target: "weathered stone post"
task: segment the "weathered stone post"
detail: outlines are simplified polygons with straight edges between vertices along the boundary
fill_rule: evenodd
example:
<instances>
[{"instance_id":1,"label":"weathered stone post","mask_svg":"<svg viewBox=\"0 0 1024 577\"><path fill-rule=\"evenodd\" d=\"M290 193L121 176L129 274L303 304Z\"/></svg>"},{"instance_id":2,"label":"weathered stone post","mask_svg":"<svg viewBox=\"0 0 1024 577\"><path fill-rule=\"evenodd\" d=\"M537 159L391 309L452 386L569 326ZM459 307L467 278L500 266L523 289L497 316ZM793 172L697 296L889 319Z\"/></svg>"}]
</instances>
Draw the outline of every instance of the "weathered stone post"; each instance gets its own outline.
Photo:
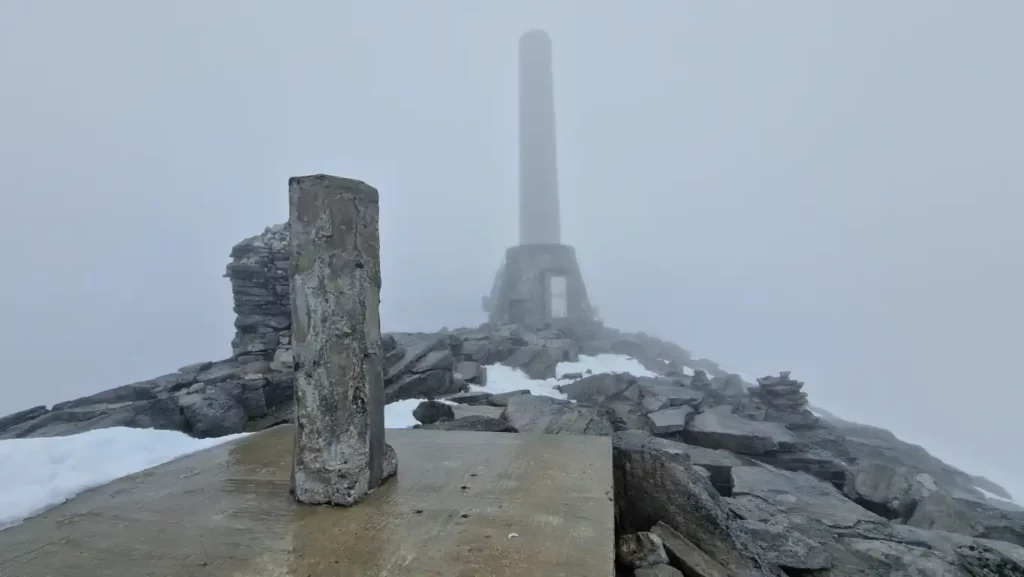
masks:
<instances>
[{"instance_id":1,"label":"weathered stone post","mask_svg":"<svg viewBox=\"0 0 1024 577\"><path fill-rule=\"evenodd\" d=\"M295 498L302 503L352 506L397 472L394 450L385 443L382 357L379 314L379 293L381 285L378 191L360 181L319 174L289 179L290 216L292 345L296 370L295 391L296 410L295 445L292 479Z\"/></svg>"}]
</instances>

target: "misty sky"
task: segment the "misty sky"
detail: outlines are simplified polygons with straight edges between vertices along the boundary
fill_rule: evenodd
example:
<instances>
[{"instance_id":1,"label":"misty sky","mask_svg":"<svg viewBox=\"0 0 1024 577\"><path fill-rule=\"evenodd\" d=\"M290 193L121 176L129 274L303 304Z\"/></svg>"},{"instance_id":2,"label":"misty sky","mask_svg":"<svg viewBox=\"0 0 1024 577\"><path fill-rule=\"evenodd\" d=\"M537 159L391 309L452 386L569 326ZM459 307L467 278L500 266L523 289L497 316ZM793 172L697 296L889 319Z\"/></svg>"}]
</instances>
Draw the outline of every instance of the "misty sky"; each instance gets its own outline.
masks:
<instances>
[{"instance_id":1,"label":"misty sky","mask_svg":"<svg viewBox=\"0 0 1024 577\"><path fill-rule=\"evenodd\" d=\"M0 414L67 399L229 355L233 321L229 282L221 276L232 244L287 218L287 177L320 172L363 179L381 190L384 329L431 330L483 322L480 304L506 247L517 242L516 43L521 32L538 26L550 32L554 45L564 241L576 245L592 299L612 327L652 332L752 377L787 369L808 383L811 401L846 417L883 426L976 473L987 474L1023 498L1024 312L1024 106L1024 2L1006 1L799 2L607 1L273 1L3 0L0 4L0 183L3 255Z\"/></svg>"}]
</instances>

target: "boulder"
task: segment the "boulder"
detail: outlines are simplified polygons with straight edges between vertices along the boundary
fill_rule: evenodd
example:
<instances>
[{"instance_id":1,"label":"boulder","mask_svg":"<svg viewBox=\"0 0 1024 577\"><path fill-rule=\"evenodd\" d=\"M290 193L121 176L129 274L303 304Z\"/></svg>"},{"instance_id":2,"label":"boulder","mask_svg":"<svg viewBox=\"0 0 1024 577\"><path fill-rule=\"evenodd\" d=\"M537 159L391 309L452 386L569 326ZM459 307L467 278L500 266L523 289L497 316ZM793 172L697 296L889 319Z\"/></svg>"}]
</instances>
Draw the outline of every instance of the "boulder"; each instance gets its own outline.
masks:
<instances>
[{"instance_id":1,"label":"boulder","mask_svg":"<svg viewBox=\"0 0 1024 577\"><path fill-rule=\"evenodd\" d=\"M642 405L645 412L651 413L674 407L687 406L694 408L699 407L705 397L704 393L692 387L686 386L681 386L677 383L668 379L662 379L640 378L638 382L642 398Z\"/></svg>"},{"instance_id":2,"label":"boulder","mask_svg":"<svg viewBox=\"0 0 1024 577\"><path fill-rule=\"evenodd\" d=\"M767 575L780 575L764 564L734 530L726 504L707 478L696 469L687 453L673 441L657 438L639 431L623 431L613 436L613 455L615 498L618 528L622 534L649 529L661 522L679 533L688 543L719 565L735 573L762 571Z\"/></svg>"},{"instance_id":3,"label":"boulder","mask_svg":"<svg viewBox=\"0 0 1024 577\"><path fill-rule=\"evenodd\" d=\"M472 415L483 416L500 419L504 411L502 407L489 406L485 405L450 405L454 415L453 419L457 419Z\"/></svg>"},{"instance_id":4,"label":"boulder","mask_svg":"<svg viewBox=\"0 0 1024 577\"><path fill-rule=\"evenodd\" d=\"M430 371L436 369L446 369L450 371L453 367L448 335L441 333L391 333L390 337L395 340L396 345L392 352L386 356L384 371L385 386L395 382L410 373Z\"/></svg>"},{"instance_id":5,"label":"boulder","mask_svg":"<svg viewBox=\"0 0 1024 577\"><path fill-rule=\"evenodd\" d=\"M50 411L45 405L41 405L13 413L4 417L0 418L0 433L15 426L37 418Z\"/></svg>"},{"instance_id":6,"label":"boulder","mask_svg":"<svg viewBox=\"0 0 1024 577\"><path fill-rule=\"evenodd\" d=\"M442 397L446 395L462 392L466 385L456 380L450 370L433 370L422 373L407 373L399 380L385 387L385 402L389 403L399 400Z\"/></svg>"},{"instance_id":7,"label":"boulder","mask_svg":"<svg viewBox=\"0 0 1024 577\"><path fill-rule=\"evenodd\" d=\"M939 488L928 473L919 473L879 461L868 460L857 463L852 470L844 488L845 494L863 507L889 519L907 520L914 511L920 501Z\"/></svg>"},{"instance_id":8,"label":"boulder","mask_svg":"<svg viewBox=\"0 0 1024 577\"><path fill-rule=\"evenodd\" d=\"M539 346L525 346L517 349L508 357L500 362L504 365L522 370L530 379L537 380L552 379L556 377L556 365L563 360L563 354L555 349Z\"/></svg>"},{"instance_id":9,"label":"boulder","mask_svg":"<svg viewBox=\"0 0 1024 577\"><path fill-rule=\"evenodd\" d=\"M680 406L667 408L651 413L647 415L650 431L659 436L666 436L678 434L683 432L691 416L694 412L693 408L685 406Z\"/></svg>"},{"instance_id":10,"label":"boulder","mask_svg":"<svg viewBox=\"0 0 1024 577\"><path fill-rule=\"evenodd\" d=\"M458 431L495 432L507 432L514 433L518 431L503 419L480 415L470 415L462 417L448 420L439 421L428 425L416 426L418 428L433 430Z\"/></svg>"},{"instance_id":11,"label":"boulder","mask_svg":"<svg viewBox=\"0 0 1024 577\"><path fill-rule=\"evenodd\" d=\"M487 381L487 375L486 368L478 363L471 361L461 361L456 364L454 369L456 374L468 383L480 385L486 385Z\"/></svg>"},{"instance_id":12,"label":"boulder","mask_svg":"<svg viewBox=\"0 0 1024 577\"><path fill-rule=\"evenodd\" d=\"M413 411L413 417L419 422L423 424L432 424L442 420L450 420L455 418L455 412L451 406L443 402L432 400L428 400L420 403Z\"/></svg>"},{"instance_id":13,"label":"boulder","mask_svg":"<svg viewBox=\"0 0 1024 577\"><path fill-rule=\"evenodd\" d=\"M635 403L640 401L640 390L636 378L628 374L607 373L588 376L568 384L560 385L556 388L569 399L581 403L593 405L601 405L614 400L625 400Z\"/></svg>"},{"instance_id":14,"label":"boulder","mask_svg":"<svg viewBox=\"0 0 1024 577\"><path fill-rule=\"evenodd\" d=\"M1018 549L1014 551L1008 551L1004 548L1000 547L998 543L976 541L972 543L957 546L955 552L956 558L964 569L973 577L1019 577L1024 575L1024 549Z\"/></svg>"},{"instance_id":15,"label":"boulder","mask_svg":"<svg viewBox=\"0 0 1024 577\"><path fill-rule=\"evenodd\" d=\"M806 450L790 452L780 452L755 455L757 460L784 470L804 472L829 483L842 491L846 486L850 475L848 465L824 449L813 447Z\"/></svg>"},{"instance_id":16,"label":"boulder","mask_svg":"<svg viewBox=\"0 0 1024 577\"><path fill-rule=\"evenodd\" d=\"M617 562L624 566L635 569L660 564L667 564L669 560L663 547L661 538L650 532L638 532L621 536L617 539L616 556Z\"/></svg>"},{"instance_id":17,"label":"boulder","mask_svg":"<svg viewBox=\"0 0 1024 577\"><path fill-rule=\"evenodd\" d=\"M988 574L970 572L956 554L957 547L978 543L970 538L890 524L885 519L858 506L832 486L805 473L785 471L763 465L733 468L734 496L726 499L733 514L740 518L742 530L759 549L761 557L783 567L792 574L834 577L882 577L904 575L963 577ZM998 563L1012 567L1014 553L1010 552L1001 554ZM822 567L830 559L830 568Z\"/></svg>"},{"instance_id":18,"label":"boulder","mask_svg":"<svg viewBox=\"0 0 1024 577\"><path fill-rule=\"evenodd\" d=\"M701 577L730 577L731 573L724 567L705 553L677 531L664 523L659 522L651 529L651 533L659 537L671 563L683 571L682 575L693 575Z\"/></svg>"},{"instance_id":19,"label":"boulder","mask_svg":"<svg viewBox=\"0 0 1024 577\"><path fill-rule=\"evenodd\" d=\"M506 407L510 399L523 395L531 395L530 391L526 389L518 390L492 394L488 400L488 404L495 407Z\"/></svg>"},{"instance_id":20,"label":"boulder","mask_svg":"<svg viewBox=\"0 0 1024 577\"><path fill-rule=\"evenodd\" d=\"M658 565L653 565L637 569L634 573L634 577L686 577L679 570L669 565L663 564ZM698 575L697 577L703 577Z\"/></svg>"},{"instance_id":21,"label":"boulder","mask_svg":"<svg viewBox=\"0 0 1024 577\"><path fill-rule=\"evenodd\" d=\"M113 405L99 405L59 410L52 410L8 428L0 434L0 439L60 436L71 435L91 430L114 427L151 428L170 430L187 431L188 427L176 398L166 397L143 401Z\"/></svg>"},{"instance_id":22,"label":"boulder","mask_svg":"<svg viewBox=\"0 0 1024 577\"><path fill-rule=\"evenodd\" d=\"M1024 512L1001 509L984 502L956 497L945 491L934 491L920 501L907 521L908 525L924 529L944 531L1024 546Z\"/></svg>"},{"instance_id":23,"label":"boulder","mask_svg":"<svg viewBox=\"0 0 1024 577\"><path fill-rule=\"evenodd\" d=\"M711 408L694 415L687 425L682 435L683 440L688 443L709 448L729 450L741 454L758 455L781 451L795 451L803 447L791 432L780 424L751 421L733 413L730 406L724 405Z\"/></svg>"},{"instance_id":24,"label":"boulder","mask_svg":"<svg viewBox=\"0 0 1024 577\"><path fill-rule=\"evenodd\" d=\"M223 388L215 386L202 387L201 391L183 396L180 401L182 409L190 434L199 438L224 436L243 432L248 419L243 405L237 398L232 396Z\"/></svg>"},{"instance_id":25,"label":"boulder","mask_svg":"<svg viewBox=\"0 0 1024 577\"><path fill-rule=\"evenodd\" d=\"M832 556L822 545L790 529L784 524L776 522L765 522L746 520L740 523L765 560L784 569L806 571L827 569L833 566Z\"/></svg>"},{"instance_id":26,"label":"boulder","mask_svg":"<svg viewBox=\"0 0 1024 577\"><path fill-rule=\"evenodd\" d=\"M733 479L733 495L729 504L736 510L737 503L744 503L756 510L769 510L772 514L793 515L814 519L833 529L854 530L871 530L872 535L879 534L892 535L887 520L859 506L847 498L834 487L805 473L786 471L765 465L732 467L731 472ZM772 516L745 516L760 521L770 520Z\"/></svg>"},{"instance_id":27,"label":"boulder","mask_svg":"<svg viewBox=\"0 0 1024 577\"><path fill-rule=\"evenodd\" d=\"M468 391L466 392L450 394L439 397L443 400L459 404L472 405L487 405L490 403L491 393L480 391Z\"/></svg>"},{"instance_id":28,"label":"boulder","mask_svg":"<svg viewBox=\"0 0 1024 577\"><path fill-rule=\"evenodd\" d=\"M690 458L690 462L696 467L708 472L708 479L719 494L726 497L731 496L733 489L732 468L739 466L756 466L757 462L751 459L727 451L711 449L689 445L681 442L676 442L671 446L673 450L684 453Z\"/></svg>"},{"instance_id":29,"label":"boulder","mask_svg":"<svg viewBox=\"0 0 1024 577\"><path fill-rule=\"evenodd\" d=\"M704 369L696 368L690 382L690 385L698 389L704 390L712 388L712 382L707 373Z\"/></svg>"},{"instance_id":30,"label":"boulder","mask_svg":"<svg viewBox=\"0 0 1024 577\"><path fill-rule=\"evenodd\" d=\"M528 433L532 432L554 434L609 435L613 433L612 418L607 409L579 405L571 402L538 395L518 395L510 398L503 414L504 420L521 433Z\"/></svg>"}]
</instances>

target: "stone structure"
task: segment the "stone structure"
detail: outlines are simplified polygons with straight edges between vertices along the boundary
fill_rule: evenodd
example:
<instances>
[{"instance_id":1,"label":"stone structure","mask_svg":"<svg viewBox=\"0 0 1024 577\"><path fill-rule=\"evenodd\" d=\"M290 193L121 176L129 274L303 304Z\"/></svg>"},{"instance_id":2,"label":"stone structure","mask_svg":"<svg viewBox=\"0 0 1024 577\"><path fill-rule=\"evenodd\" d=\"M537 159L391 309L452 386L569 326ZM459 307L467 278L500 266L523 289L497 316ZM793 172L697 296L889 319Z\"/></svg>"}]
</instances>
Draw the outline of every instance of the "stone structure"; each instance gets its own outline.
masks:
<instances>
[{"instance_id":1,"label":"stone structure","mask_svg":"<svg viewBox=\"0 0 1024 577\"><path fill-rule=\"evenodd\" d=\"M289 182L290 216L292 345L296 371L295 383L296 421L293 481L295 499L303 503L351 506L368 495L396 471L395 455L384 441L384 392L379 312L380 268L377 191L363 182L322 175L292 178Z\"/></svg>"},{"instance_id":2,"label":"stone structure","mask_svg":"<svg viewBox=\"0 0 1024 577\"><path fill-rule=\"evenodd\" d=\"M748 387L748 397L741 399L737 410L749 419L782 423L791 428L815 427L819 420L808 408L807 393L802 391L804 383L791 378L789 371L781 371L778 376L766 376L757 379L757 385Z\"/></svg>"},{"instance_id":3,"label":"stone structure","mask_svg":"<svg viewBox=\"0 0 1024 577\"><path fill-rule=\"evenodd\" d=\"M488 311L491 322L530 325L549 323L555 325L580 321L589 321L594 319L574 248L568 245L552 244L511 246L506 252L505 261L496 284L496 290L488 304Z\"/></svg>"},{"instance_id":4,"label":"stone structure","mask_svg":"<svg viewBox=\"0 0 1024 577\"><path fill-rule=\"evenodd\" d=\"M275 360L278 365L291 364L290 341L291 313L289 297L290 263L289 235L286 223L265 228L263 233L246 239L234 246L230 255L233 261L227 265L225 276L231 280L234 305L236 335L232 342L233 355L242 360Z\"/></svg>"},{"instance_id":5,"label":"stone structure","mask_svg":"<svg viewBox=\"0 0 1024 577\"><path fill-rule=\"evenodd\" d=\"M750 389L751 397L762 404L770 411L785 413L802 413L807 409L808 397L802 390L804 383L791 378L790 371L781 371L779 376L766 376L757 379L757 386Z\"/></svg>"},{"instance_id":6,"label":"stone structure","mask_svg":"<svg viewBox=\"0 0 1024 577\"><path fill-rule=\"evenodd\" d=\"M484 299L484 307L492 323L565 326L595 320L574 248L561 244L551 40L545 32L537 30L522 35L519 48L519 232L519 245L508 249L489 297Z\"/></svg>"},{"instance_id":7,"label":"stone structure","mask_svg":"<svg viewBox=\"0 0 1024 577\"><path fill-rule=\"evenodd\" d=\"M561 243L559 207L553 76L551 39L545 31L535 30L522 35L519 46L519 147L520 243L526 245L539 244L544 245Z\"/></svg>"}]
</instances>

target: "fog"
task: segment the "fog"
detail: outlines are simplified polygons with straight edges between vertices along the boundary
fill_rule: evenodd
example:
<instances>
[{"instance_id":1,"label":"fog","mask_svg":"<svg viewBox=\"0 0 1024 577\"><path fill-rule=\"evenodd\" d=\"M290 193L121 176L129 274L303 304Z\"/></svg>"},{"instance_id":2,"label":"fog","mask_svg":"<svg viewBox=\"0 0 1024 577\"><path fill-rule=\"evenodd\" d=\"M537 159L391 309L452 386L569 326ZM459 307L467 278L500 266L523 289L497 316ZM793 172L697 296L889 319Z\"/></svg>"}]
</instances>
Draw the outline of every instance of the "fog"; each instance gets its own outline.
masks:
<instances>
[{"instance_id":1,"label":"fog","mask_svg":"<svg viewBox=\"0 0 1024 577\"><path fill-rule=\"evenodd\" d=\"M806 383L812 402L848 418L883 426L974 473L985 474L1024 497L1022 404L1024 192L1023 4L1015 1L785 2L605 1L262 1L4 0L0 5L0 188L3 254L0 414L59 401L162 374L194 361L227 357L233 332L229 281L221 277L231 245L287 218L287 177L320 172L363 179L381 190L384 329L434 329L482 323L480 305L507 246L517 242L516 53L519 34L542 27L553 39L563 241L576 246L592 299L609 325L661 335L732 370L755 376L789 369Z\"/></svg>"}]
</instances>

